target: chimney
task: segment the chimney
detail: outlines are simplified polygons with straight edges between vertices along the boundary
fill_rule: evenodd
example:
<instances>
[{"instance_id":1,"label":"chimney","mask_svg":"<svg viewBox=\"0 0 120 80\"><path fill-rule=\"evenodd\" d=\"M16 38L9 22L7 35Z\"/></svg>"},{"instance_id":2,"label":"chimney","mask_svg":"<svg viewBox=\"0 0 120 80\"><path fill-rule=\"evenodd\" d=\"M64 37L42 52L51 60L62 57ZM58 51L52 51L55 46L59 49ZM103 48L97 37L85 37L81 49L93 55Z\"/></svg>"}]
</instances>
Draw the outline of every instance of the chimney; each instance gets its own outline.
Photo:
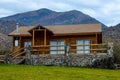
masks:
<instances>
[{"instance_id":1,"label":"chimney","mask_svg":"<svg viewBox=\"0 0 120 80\"><path fill-rule=\"evenodd\" d=\"M16 23L16 33L19 33L18 26L19 28L19 23Z\"/></svg>"}]
</instances>

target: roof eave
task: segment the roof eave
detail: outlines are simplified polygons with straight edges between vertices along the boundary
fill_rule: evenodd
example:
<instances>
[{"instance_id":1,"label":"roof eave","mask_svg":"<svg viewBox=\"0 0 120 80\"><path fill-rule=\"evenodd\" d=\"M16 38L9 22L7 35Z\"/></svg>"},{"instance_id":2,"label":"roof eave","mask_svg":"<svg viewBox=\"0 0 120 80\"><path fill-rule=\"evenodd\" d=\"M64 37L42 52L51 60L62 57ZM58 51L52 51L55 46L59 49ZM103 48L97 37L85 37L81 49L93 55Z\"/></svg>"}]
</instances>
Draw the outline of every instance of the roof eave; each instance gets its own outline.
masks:
<instances>
[{"instance_id":1,"label":"roof eave","mask_svg":"<svg viewBox=\"0 0 120 80\"><path fill-rule=\"evenodd\" d=\"M59 33L52 35L55 36L69 36L74 35L72 36L84 35L89 35L98 34L102 34L102 32L88 32L86 33L63 33L65 34L61 33Z\"/></svg>"},{"instance_id":2,"label":"roof eave","mask_svg":"<svg viewBox=\"0 0 120 80\"><path fill-rule=\"evenodd\" d=\"M33 36L30 34L10 34L7 36Z\"/></svg>"}]
</instances>

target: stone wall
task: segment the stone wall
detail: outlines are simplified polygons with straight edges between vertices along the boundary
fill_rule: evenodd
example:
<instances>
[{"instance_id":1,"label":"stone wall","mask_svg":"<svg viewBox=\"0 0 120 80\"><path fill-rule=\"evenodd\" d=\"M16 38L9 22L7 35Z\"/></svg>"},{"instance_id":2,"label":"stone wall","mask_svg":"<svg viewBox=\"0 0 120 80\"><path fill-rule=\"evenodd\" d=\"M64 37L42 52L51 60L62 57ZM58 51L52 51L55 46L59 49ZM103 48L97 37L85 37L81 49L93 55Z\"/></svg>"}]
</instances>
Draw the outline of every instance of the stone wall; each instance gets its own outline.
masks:
<instances>
[{"instance_id":1,"label":"stone wall","mask_svg":"<svg viewBox=\"0 0 120 80\"><path fill-rule=\"evenodd\" d=\"M71 54L67 55L61 54L46 54L42 55L44 54L40 55L31 55L31 61L33 65L43 65L58 66L80 66L91 67L95 66L93 67L106 67L108 64L109 55L100 53L100 54L95 55L91 54Z\"/></svg>"}]
</instances>

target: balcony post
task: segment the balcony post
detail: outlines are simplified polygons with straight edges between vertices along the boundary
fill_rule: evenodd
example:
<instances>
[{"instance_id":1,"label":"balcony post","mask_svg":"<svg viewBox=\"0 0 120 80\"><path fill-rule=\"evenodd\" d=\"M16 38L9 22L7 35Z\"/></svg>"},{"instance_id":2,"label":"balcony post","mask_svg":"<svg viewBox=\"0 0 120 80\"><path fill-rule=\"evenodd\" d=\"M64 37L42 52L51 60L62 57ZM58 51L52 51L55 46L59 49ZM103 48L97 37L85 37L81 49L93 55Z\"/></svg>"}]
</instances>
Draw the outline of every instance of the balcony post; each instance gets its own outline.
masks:
<instances>
[{"instance_id":1,"label":"balcony post","mask_svg":"<svg viewBox=\"0 0 120 80\"><path fill-rule=\"evenodd\" d=\"M34 38L35 30L33 28L33 36L32 38L33 40L32 39L33 43L32 41L33 45L34 47Z\"/></svg>"}]
</instances>

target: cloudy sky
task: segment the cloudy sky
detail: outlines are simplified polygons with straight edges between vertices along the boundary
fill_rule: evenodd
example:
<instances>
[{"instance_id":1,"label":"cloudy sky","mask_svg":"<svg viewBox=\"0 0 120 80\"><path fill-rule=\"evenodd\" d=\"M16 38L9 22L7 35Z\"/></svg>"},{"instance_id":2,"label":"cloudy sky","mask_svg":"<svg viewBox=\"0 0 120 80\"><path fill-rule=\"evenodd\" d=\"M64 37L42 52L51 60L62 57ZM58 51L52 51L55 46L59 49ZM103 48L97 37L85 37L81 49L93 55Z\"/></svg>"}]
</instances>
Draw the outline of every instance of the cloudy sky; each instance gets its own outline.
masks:
<instances>
[{"instance_id":1,"label":"cloudy sky","mask_svg":"<svg viewBox=\"0 0 120 80\"><path fill-rule=\"evenodd\" d=\"M23 12L35 10L43 8L46 8L57 11L63 11L61 12L65 11L74 10L72 9L78 10L95 18L103 23L108 26L112 26L117 24L120 23L120 0L0 0L0 17L3 17L11 15L18 13L22 13Z\"/></svg>"}]
</instances>

